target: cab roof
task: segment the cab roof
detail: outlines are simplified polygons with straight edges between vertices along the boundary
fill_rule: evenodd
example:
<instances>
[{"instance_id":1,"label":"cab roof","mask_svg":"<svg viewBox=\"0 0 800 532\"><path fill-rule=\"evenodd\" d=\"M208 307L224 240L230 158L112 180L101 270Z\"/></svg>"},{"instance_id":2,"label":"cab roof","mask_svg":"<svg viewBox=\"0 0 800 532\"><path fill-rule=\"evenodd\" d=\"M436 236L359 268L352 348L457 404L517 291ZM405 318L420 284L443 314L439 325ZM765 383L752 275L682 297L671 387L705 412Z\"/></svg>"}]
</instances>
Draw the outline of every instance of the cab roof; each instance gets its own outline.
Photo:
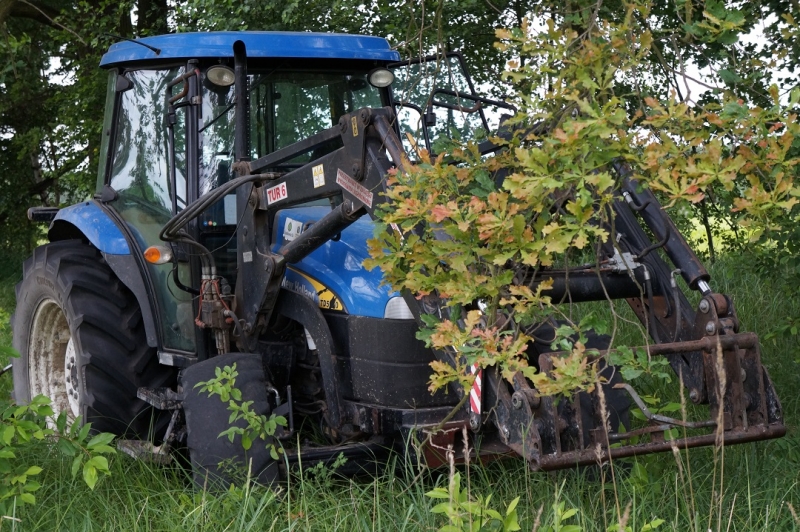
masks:
<instances>
[{"instance_id":1,"label":"cab roof","mask_svg":"<svg viewBox=\"0 0 800 532\"><path fill-rule=\"evenodd\" d=\"M247 56L252 58L354 59L359 60L400 61L398 52L391 50L387 41L381 37L328 33L294 32L228 32L202 32L169 34L138 39L134 41L121 41L112 45L102 58L100 64L104 67L112 67L123 63L177 59L204 58L233 58L233 44L240 40L245 44ZM160 50L158 54L141 43Z\"/></svg>"}]
</instances>

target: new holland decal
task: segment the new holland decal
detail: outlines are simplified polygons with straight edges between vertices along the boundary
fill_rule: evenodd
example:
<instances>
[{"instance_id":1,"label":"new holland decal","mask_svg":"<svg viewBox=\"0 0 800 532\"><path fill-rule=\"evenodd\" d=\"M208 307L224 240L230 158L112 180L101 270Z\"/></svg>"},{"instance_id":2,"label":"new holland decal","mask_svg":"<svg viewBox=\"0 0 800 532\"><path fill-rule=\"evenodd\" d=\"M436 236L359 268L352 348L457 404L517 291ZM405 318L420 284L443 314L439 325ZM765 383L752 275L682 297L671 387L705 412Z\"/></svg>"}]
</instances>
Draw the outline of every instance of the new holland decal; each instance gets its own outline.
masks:
<instances>
[{"instance_id":1,"label":"new holland decal","mask_svg":"<svg viewBox=\"0 0 800 532\"><path fill-rule=\"evenodd\" d=\"M282 287L304 296L318 303L320 309L344 312L345 308L337 296L331 290L315 280L299 271L295 270L291 268L287 268L284 278L282 282Z\"/></svg>"}]
</instances>

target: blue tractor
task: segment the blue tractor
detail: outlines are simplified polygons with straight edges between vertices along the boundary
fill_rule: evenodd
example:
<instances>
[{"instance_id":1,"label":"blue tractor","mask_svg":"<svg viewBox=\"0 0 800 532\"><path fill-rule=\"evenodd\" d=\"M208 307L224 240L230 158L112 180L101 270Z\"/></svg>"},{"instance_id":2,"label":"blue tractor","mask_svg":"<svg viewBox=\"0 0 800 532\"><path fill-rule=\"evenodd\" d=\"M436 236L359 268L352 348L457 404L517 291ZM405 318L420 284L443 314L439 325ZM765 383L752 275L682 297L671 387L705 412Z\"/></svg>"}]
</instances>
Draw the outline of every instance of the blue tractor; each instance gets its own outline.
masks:
<instances>
[{"instance_id":1,"label":"blue tractor","mask_svg":"<svg viewBox=\"0 0 800 532\"><path fill-rule=\"evenodd\" d=\"M462 389L432 395L427 388L432 360L452 361L453 353L430 350L416 338L421 312L443 312L434 295L419 299L384 286L381 273L364 268L374 209L383 201L387 171L408 164L409 143L431 149L452 132L497 131L499 115L510 106L478 96L458 54L403 61L384 39L357 35L256 32L168 34L113 44L100 63L109 72L96 195L91 200L58 210L31 209L30 219L49 222L48 243L38 248L25 264L14 317L14 395L22 403L41 393L51 398L55 409L126 438L118 444L131 454L165 460L169 447L187 447L198 482L209 474L225 477L231 463L251 464L253 475L269 483L302 458L306 464L344 454L357 469L394 450L408 451L404 443L415 430L436 432L412 456L432 466L442 462L442 448L462 449L461 430L470 433L470 451L486 457L521 454L534 469L553 469L631 455L714 443L721 429L728 444L783 435L779 402L759 358L758 341L752 334L740 333L731 300L710 290L708 274L654 198L619 167L620 191L614 234L623 236L603 247L595 267L537 271L539 279L552 278L554 299L566 295L574 302L613 298L627 299L654 339L650 354L667 356L693 402L710 404L711 416L698 422L650 414L634 390L607 366L608 384L559 402L540 395L521 374L509 382L487 367L465 402ZM288 440L284 458L276 462L265 445L244 446L217 436L228 427L227 405L196 386L236 363L236 386L258 414L279 413L289 421L273 437ZM529 349L532 364L547 372L555 355L545 334L559 324L541 324L542 341ZM675 286L667 259L703 298L695 309ZM632 429L627 411L636 402L649 420ZM714 371L716 351L721 349L726 387ZM663 434L680 426L684 435L670 443ZM499 148L486 140L480 148L488 153ZM598 336L593 347L604 349L606 340Z\"/></svg>"}]
</instances>

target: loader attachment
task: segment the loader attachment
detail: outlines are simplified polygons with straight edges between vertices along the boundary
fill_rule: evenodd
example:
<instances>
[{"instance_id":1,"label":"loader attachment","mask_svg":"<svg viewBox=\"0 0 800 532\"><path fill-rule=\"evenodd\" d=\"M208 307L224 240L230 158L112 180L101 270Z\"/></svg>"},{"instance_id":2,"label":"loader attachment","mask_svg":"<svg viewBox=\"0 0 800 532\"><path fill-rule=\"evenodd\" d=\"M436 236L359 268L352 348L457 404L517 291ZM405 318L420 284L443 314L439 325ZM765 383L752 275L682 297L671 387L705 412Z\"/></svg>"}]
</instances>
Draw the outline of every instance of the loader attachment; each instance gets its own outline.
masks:
<instances>
[{"instance_id":1,"label":"loader attachment","mask_svg":"<svg viewBox=\"0 0 800 532\"><path fill-rule=\"evenodd\" d=\"M761 364L757 337L750 333L708 336L698 340L640 347L651 355L671 359L689 353L702 353L704 374L693 376L703 381L708 391L708 415L695 418L694 409L687 405L681 410L694 412L684 420L679 410L675 418L652 413L631 384L619 383L614 386L615 390L623 390L646 418L645 425L636 428L622 427L617 431L609 430L604 420L609 416L602 386L591 394L591 428L585 430L586 417L581 410L586 403L573 396L569 401L575 408L559 409L553 397L542 398L534 412L533 430L539 433L543 448L535 468L546 470L557 469L571 466L600 463L619 458L687 448L715 445L719 446L780 437L785 434L780 404L766 370ZM542 371L551 371L554 354L540 355L539 364ZM683 395L680 400L683 404L695 402Z\"/></svg>"},{"instance_id":2,"label":"loader attachment","mask_svg":"<svg viewBox=\"0 0 800 532\"><path fill-rule=\"evenodd\" d=\"M548 470L605 462L618 458L703 446L719 446L782 437L785 433L780 402L762 360L758 339L754 333L739 332L739 322L730 297L712 292L709 275L652 193L640 188L624 167L620 167L621 196L614 206L613 225L608 228L613 238L604 246L595 265L561 270L542 269L518 282L530 287L547 280L553 284L548 293L554 301L584 302L625 299L653 341L632 351L648 358L664 358L678 377L671 402L681 406L669 416L651 412L637 390L639 382L624 383L619 369L611 365L615 349L608 349L608 339L596 338L594 345L586 345L590 363L596 363L600 380L592 392L581 392L568 397L542 397L534 385L519 373L508 383L495 368L485 368L470 393L480 401L466 401L470 429L484 434L483 442L497 441L524 458L533 470ZM551 376L557 359L570 353L553 351L547 341L528 344L528 362L540 371ZM688 286L703 293L697 307L693 308L676 282L681 275ZM443 303L424 297L422 307L434 313ZM454 364L453 353L437 352L439 359ZM642 421L630 421L629 410L638 408ZM487 453L497 452L496 446L484 445Z\"/></svg>"},{"instance_id":3,"label":"loader attachment","mask_svg":"<svg viewBox=\"0 0 800 532\"><path fill-rule=\"evenodd\" d=\"M593 301L625 300L649 335L648 344L634 349L649 357L665 358L677 377L678 385L669 401L683 405L674 418L651 412L637 390L639 382L623 382L620 371L611 365L607 342L593 345L602 383L590 393L582 392L569 397L543 397L531 382L518 373L509 383L493 368L470 368L476 379L464 403L463 424L478 436L485 454L511 451L525 458L532 469L549 470L674 449L738 443L780 437L785 433L779 401L766 369L762 364L757 336L742 332L730 297L712 292L710 275L651 191L637 183L630 168L621 162L611 165L620 186L606 228L610 238L598 250L595 264L557 269L541 268L516 282L530 288L546 280L553 285L547 292L553 302L578 303ZM514 110L476 96L460 56L453 54L403 62L395 66L398 79L396 106L403 133L416 136L416 145L436 150L436 139L447 135L447 128L463 131L494 130L499 137L511 137L502 123L489 125L486 118ZM528 363L550 375L556 359L568 353L553 352L547 341L528 344ZM409 296L405 298L415 314L442 314L446 304L434 295L419 299ZM703 296L695 309L679 287L679 279ZM434 352L438 360L457 367L458 348ZM499 149L490 138L479 145L480 153L491 153ZM631 422L630 409L640 409L642 421ZM466 392L456 384L449 389L461 400ZM417 120L405 125L403 116L416 110ZM456 430L450 427L449 443L457 447ZM502 186L503 172L494 175L495 184ZM449 438L441 435L436 445L441 448Z\"/></svg>"}]
</instances>

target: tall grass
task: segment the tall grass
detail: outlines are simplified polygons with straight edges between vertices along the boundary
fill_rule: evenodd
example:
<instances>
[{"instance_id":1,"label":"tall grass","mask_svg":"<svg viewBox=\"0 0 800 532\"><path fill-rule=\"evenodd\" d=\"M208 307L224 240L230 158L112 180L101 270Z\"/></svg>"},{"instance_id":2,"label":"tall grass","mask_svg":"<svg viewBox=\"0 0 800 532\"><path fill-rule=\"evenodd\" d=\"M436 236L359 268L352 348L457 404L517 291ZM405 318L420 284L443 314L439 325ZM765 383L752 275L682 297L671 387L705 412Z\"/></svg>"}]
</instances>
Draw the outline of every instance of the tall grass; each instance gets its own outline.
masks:
<instances>
[{"instance_id":1,"label":"tall grass","mask_svg":"<svg viewBox=\"0 0 800 532\"><path fill-rule=\"evenodd\" d=\"M522 497L518 509L522 530L544 530L554 522L554 504L578 510L567 522L587 531L605 531L627 513L626 525L636 532L657 517L666 521L659 530L696 531L800 531L800 524L792 509L800 510L800 438L796 432L800 415L796 390L800 389L797 337L779 336L763 344L763 360L770 372L782 402L789 434L783 439L725 448L723 466L716 462L713 448L655 455L615 463L614 483L608 466L546 473L529 471L521 460L512 459L462 470L465 486L474 497L492 494L495 507L500 508L518 496ZM193 488L185 472L179 466L156 467L118 455L111 459L112 477L103 480L93 492L79 479L72 479L68 464L45 445L36 445L20 458L44 467L36 506L20 508L0 522L0 531L64 530L69 531L127 530L140 531L304 530L395 531L433 530L445 524L442 517L429 512L435 503L424 494L437 486L448 486L448 470L420 471L397 455L377 477L341 478L320 471L297 474L273 490L249 485L218 494ZM800 302L783 298L779 275L766 279L755 275L741 257L724 257L711 268L715 290L733 295L743 328L765 337L785 315L800 315ZM7 321L13 309L13 286L19 278L20 266L0 263L0 345L11 344ZM0 381L3 390L10 390L10 374ZM720 483L720 467L725 469Z\"/></svg>"}]
</instances>

